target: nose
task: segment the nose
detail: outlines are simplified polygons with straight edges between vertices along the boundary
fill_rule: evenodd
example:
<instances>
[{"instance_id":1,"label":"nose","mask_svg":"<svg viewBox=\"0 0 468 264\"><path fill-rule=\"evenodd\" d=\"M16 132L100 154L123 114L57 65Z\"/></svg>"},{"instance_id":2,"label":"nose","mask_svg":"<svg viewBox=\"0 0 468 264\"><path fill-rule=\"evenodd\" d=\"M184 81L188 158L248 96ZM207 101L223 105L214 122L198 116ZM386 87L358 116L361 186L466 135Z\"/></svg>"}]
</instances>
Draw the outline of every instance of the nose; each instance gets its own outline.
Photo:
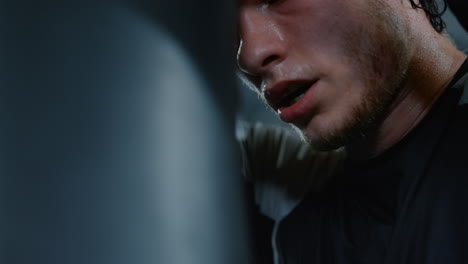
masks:
<instances>
[{"instance_id":1,"label":"nose","mask_svg":"<svg viewBox=\"0 0 468 264\"><path fill-rule=\"evenodd\" d=\"M284 39L279 26L275 22L270 13L256 9L241 9L239 12L239 26L240 42L237 56L237 60L239 68L246 73L255 76L264 75L270 68L284 60L287 51Z\"/></svg>"}]
</instances>

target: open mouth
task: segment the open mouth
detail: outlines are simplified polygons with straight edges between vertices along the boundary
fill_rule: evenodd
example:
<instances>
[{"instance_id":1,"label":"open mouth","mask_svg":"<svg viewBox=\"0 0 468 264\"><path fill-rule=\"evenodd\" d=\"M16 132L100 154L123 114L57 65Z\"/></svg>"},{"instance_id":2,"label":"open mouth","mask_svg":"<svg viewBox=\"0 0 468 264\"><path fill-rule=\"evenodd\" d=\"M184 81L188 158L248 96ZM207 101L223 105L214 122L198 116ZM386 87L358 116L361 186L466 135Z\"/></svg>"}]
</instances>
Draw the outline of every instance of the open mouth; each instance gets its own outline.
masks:
<instances>
[{"instance_id":1,"label":"open mouth","mask_svg":"<svg viewBox=\"0 0 468 264\"><path fill-rule=\"evenodd\" d=\"M276 105L276 108L281 108L288 107L294 104L300 100L314 83L315 82L307 82L305 83L301 83L293 84L288 87L288 93L284 95L280 102Z\"/></svg>"}]
</instances>

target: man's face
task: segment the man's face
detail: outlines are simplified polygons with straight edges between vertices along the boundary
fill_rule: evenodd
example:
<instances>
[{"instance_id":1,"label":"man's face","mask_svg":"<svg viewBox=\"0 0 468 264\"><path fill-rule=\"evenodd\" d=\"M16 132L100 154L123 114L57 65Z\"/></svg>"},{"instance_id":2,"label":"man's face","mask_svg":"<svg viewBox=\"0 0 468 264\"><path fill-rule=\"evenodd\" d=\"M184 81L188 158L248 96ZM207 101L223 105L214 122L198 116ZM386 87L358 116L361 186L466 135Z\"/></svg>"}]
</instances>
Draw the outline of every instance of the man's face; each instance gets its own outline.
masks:
<instances>
[{"instance_id":1,"label":"man's face","mask_svg":"<svg viewBox=\"0 0 468 264\"><path fill-rule=\"evenodd\" d=\"M407 27L405 18L401 14L401 1L373 0L276 0L269 1L254 0L240 0L238 17L240 41L238 55L239 66L246 76L263 94L268 103L276 110L283 121L294 124L302 133L305 139L313 145L322 150L334 149L347 144L370 132L378 123L392 103L404 81L404 77L409 63L408 43L405 39Z\"/></svg>"}]
</instances>

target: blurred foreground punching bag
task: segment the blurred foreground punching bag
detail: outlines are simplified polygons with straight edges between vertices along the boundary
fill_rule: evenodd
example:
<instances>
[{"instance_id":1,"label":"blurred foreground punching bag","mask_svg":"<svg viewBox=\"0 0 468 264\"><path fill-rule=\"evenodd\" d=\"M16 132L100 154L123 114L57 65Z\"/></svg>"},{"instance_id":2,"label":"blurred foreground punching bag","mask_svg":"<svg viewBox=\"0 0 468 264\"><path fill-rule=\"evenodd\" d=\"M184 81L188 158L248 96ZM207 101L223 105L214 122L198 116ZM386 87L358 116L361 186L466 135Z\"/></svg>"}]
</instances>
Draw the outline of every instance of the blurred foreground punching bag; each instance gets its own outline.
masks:
<instances>
[{"instance_id":1,"label":"blurred foreground punching bag","mask_svg":"<svg viewBox=\"0 0 468 264\"><path fill-rule=\"evenodd\" d=\"M177 0L127 1L50 1L2 1L0 20L1 40L0 72L1 146L1 208L0 229L1 263L10 264L233 264L246 263L246 251L242 195L233 125L235 99L232 54L233 3L211 0L202 2Z\"/></svg>"}]
</instances>

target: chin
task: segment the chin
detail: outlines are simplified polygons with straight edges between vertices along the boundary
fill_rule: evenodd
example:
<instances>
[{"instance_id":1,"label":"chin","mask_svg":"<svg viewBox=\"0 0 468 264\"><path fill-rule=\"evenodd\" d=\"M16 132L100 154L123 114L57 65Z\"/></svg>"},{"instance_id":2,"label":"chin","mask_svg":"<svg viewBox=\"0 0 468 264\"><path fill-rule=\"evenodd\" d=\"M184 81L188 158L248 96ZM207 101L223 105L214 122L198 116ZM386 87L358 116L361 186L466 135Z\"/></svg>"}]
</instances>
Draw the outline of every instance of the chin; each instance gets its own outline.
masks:
<instances>
[{"instance_id":1,"label":"chin","mask_svg":"<svg viewBox=\"0 0 468 264\"><path fill-rule=\"evenodd\" d=\"M371 134L377 123L377 118L373 115L380 111L374 107L369 109L357 107L350 107L350 109L346 111L349 115L336 114L323 116L310 120L306 126L298 130L303 140L316 150L323 151L333 151L344 147L358 141L362 140Z\"/></svg>"},{"instance_id":2,"label":"chin","mask_svg":"<svg viewBox=\"0 0 468 264\"><path fill-rule=\"evenodd\" d=\"M300 136L304 142L310 145L313 149L324 152L329 151L333 151L341 148L345 146L347 142L347 138L346 133L336 133L338 132L331 129L327 131L319 131L315 129L310 128L306 128L302 129L295 126L293 126Z\"/></svg>"}]
</instances>

